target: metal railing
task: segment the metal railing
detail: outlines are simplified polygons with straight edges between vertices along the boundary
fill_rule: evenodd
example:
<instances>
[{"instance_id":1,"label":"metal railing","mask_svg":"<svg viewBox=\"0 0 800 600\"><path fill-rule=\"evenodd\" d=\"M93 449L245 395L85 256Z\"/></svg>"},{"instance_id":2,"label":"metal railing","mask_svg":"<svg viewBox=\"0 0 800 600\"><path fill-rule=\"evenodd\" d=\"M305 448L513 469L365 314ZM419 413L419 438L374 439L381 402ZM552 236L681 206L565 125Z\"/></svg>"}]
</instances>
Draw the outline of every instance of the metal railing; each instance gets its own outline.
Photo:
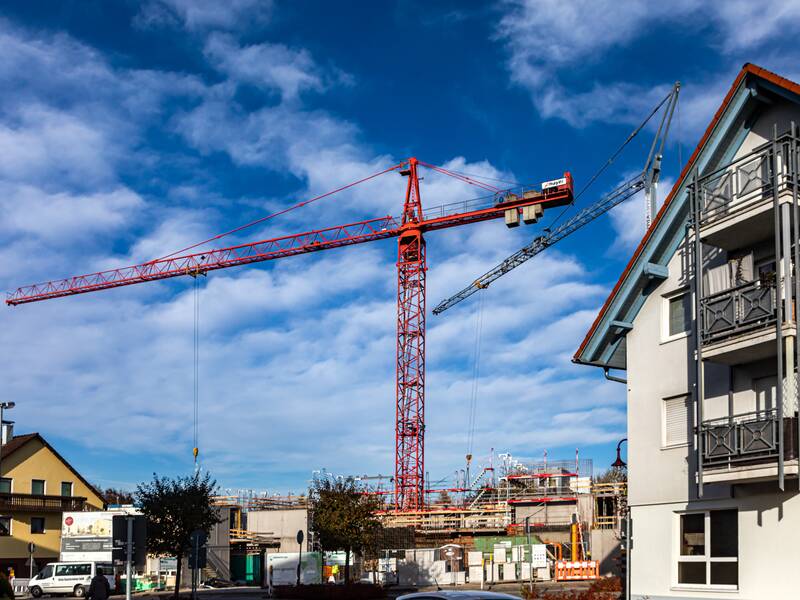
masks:
<instances>
[{"instance_id":1,"label":"metal railing","mask_svg":"<svg viewBox=\"0 0 800 600\"><path fill-rule=\"evenodd\" d=\"M704 341L715 341L733 335L774 324L777 318L777 296L775 284L758 281L753 281L713 294L701 299L702 321L702 337Z\"/></svg>"},{"instance_id":2,"label":"metal railing","mask_svg":"<svg viewBox=\"0 0 800 600\"><path fill-rule=\"evenodd\" d=\"M773 174L778 173L778 191L791 189L793 172L790 157L790 145L798 143L789 133L777 138L777 152L773 152L773 146L771 141L759 147L747 154L704 176L698 183L701 226L738 210L747 208L766 199L772 199L773 183Z\"/></svg>"},{"instance_id":3,"label":"metal railing","mask_svg":"<svg viewBox=\"0 0 800 600\"><path fill-rule=\"evenodd\" d=\"M730 466L776 460L780 451L780 428L784 427L784 458L791 458L796 455L796 418L784 418L781 424L776 408L705 421L700 425L700 432L703 466L708 467Z\"/></svg>"},{"instance_id":4,"label":"metal railing","mask_svg":"<svg viewBox=\"0 0 800 600\"><path fill-rule=\"evenodd\" d=\"M42 512L68 512L83 511L86 507L86 497L64 496L54 496L14 493L0 493L0 511L5 512L23 511Z\"/></svg>"}]
</instances>

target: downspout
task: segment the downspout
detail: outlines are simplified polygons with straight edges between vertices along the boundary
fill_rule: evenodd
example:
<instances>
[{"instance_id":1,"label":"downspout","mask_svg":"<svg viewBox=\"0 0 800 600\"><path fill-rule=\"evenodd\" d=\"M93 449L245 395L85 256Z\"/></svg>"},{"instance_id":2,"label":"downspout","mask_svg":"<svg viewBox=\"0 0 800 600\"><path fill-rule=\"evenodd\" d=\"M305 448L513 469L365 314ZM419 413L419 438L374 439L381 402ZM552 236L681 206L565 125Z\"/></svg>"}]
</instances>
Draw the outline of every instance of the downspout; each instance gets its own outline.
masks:
<instances>
[{"instance_id":1,"label":"downspout","mask_svg":"<svg viewBox=\"0 0 800 600\"><path fill-rule=\"evenodd\" d=\"M623 384L628 384L628 380L620 377L614 376L609 373L610 369L609 367L603 367L604 375L607 380Z\"/></svg>"}]
</instances>

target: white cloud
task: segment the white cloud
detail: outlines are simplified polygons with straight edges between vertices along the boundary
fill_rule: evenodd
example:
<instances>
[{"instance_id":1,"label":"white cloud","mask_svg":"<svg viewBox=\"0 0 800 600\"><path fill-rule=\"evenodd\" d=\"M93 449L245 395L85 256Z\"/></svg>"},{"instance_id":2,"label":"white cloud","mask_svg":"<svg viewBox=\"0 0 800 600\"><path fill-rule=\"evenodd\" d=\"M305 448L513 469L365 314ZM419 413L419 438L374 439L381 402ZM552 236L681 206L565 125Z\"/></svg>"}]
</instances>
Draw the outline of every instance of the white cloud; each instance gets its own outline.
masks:
<instances>
[{"instance_id":1,"label":"white cloud","mask_svg":"<svg viewBox=\"0 0 800 600\"><path fill-rule=\"evenodd\" d=\"M129 189L121 187L108 192L80 195L65 193L46 193L32 186L14 186L0 182L0 229L7 238L17 235L31 235L47 245L62 245L75 242L79 238L117 232L128 224L145 205L141 197Z\"/></svg>"},{"instance_id":2,"label":"white cloud","mask_svg":"<svg viewBox=\"0 0 800 600\"><path fill-rule=\"evenodd\" d=\"M701 23L710 26L701 32L710 47L718 49L731 60L731 68L725 70L724 77L696 75L684 83L684 104L688 104L687 112L687 129L695 140L721 98L713 93L719 91L721 80L730 83L732 76L728 74L747 60L767 42L799 28L800 3L771 0L755 4L746 0L717 3L709 3L698 0L682 0L666 3L655 3L644 0L609 1L585 0L562 2L555 0L508 0L505 4L506 10L497 27L497 37L505 44L509 56L507 66L512 82L526 89L543 118L559 118L576 127L582 127L594 122L638 123L655 102L667 93L671 80L656 85L617 81L601 81L592 75L592 67L602 63L614 49L632 47L649 33L661 27L678 25L701 30ZM584 70L588 76L569 86L565 81Z\"/></svg>"},{"instance_id":3,"label":"white cloud","mask_svg":"<svg viewBox=\"0 0 800 600\"><path fill-rule=\"evenodd\" d=\"M205 46L205 55L216 69L224 73L230 78L241 83L248 83L257 87L279 90L285 100L295 99L302 90L323 90L323 74L306 49L291 49L282 44L263 43L241 47L232 37L213 33L208 39Z\"/></svg>"}]
</instances>

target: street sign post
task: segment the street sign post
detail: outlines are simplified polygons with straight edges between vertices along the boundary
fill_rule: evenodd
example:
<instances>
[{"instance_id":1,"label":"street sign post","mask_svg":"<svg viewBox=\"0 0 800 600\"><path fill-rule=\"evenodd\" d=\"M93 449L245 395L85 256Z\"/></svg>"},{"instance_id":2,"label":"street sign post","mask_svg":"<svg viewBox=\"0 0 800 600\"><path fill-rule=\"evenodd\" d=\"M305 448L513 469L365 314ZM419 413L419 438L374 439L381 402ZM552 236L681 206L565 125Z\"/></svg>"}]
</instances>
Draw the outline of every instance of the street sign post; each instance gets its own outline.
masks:
<instances>
[{"instance_id":1,"label":"street sign post","mask_svg":"<svg viewBox=\"0 0 800 600\"><path fill-rule=\"evenodd\" d=\"M196 600L197 596L198 576L198 570L206 567L207 557L206 549L207 535L205 531L199 529L192 532L190 539L190 546L189 565L192 570L192 598Z\"/></svg>"},{"instance_id":2,"label":"street sign post","mask_svg":"<svg viewBox=\"0 0 800 600\"><path fill-rule=\"evenodd\" d=\"M116 563L124 560L126 572L126 600L131 600L133 584L133 565L135 564L143 566L146 558L146 518L142 515L115 515L112 519L112 558Z\"/></svg>"},{"instance_id":3,"label":"street sign post","mask_svg":"<svg viewBox=\"0 0 800 600\"><path fill-rule=\"evenodd\" d=\"M299 587L301 583L301 576L302 554L302 546L304 538L304 534L303 530L298 530L296 537L299 548L299 552L297 568L297 578L296 585Z\"/></svg>"},{"instance_id":4,"label":"street sign post","mask_svg":"<svg viewBox=\"0 0 800 600\"><path fill-rule=\"evenodd\" d=\"M29 542L27 546L28 551L29 555L29 579L33 579L34 560L33 556L36 548L35 544L33 542Z\"/></svg>"}]
</instances>

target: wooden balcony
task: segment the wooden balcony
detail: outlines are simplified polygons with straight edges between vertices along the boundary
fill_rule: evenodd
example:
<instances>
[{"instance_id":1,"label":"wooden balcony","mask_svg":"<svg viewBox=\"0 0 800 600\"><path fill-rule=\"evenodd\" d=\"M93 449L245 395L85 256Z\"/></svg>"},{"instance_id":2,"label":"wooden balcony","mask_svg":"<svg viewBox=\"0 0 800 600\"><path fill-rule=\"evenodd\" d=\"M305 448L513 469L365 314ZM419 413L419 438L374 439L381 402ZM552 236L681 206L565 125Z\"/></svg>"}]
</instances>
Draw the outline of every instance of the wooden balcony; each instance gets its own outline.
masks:
<instances>
[{"instance_id":1,"label":"wooden balcony","mask_svg":"<svg viewBox=\"0 0 800 600\"><path fill-rule=\"evenodd\" d=\"M0 493L0 513L29 512L35 512L39 513L48 512L72 512L85 510L86 502L86 497L37 495L17 493Z\"/></svg>"}]
</instances>

